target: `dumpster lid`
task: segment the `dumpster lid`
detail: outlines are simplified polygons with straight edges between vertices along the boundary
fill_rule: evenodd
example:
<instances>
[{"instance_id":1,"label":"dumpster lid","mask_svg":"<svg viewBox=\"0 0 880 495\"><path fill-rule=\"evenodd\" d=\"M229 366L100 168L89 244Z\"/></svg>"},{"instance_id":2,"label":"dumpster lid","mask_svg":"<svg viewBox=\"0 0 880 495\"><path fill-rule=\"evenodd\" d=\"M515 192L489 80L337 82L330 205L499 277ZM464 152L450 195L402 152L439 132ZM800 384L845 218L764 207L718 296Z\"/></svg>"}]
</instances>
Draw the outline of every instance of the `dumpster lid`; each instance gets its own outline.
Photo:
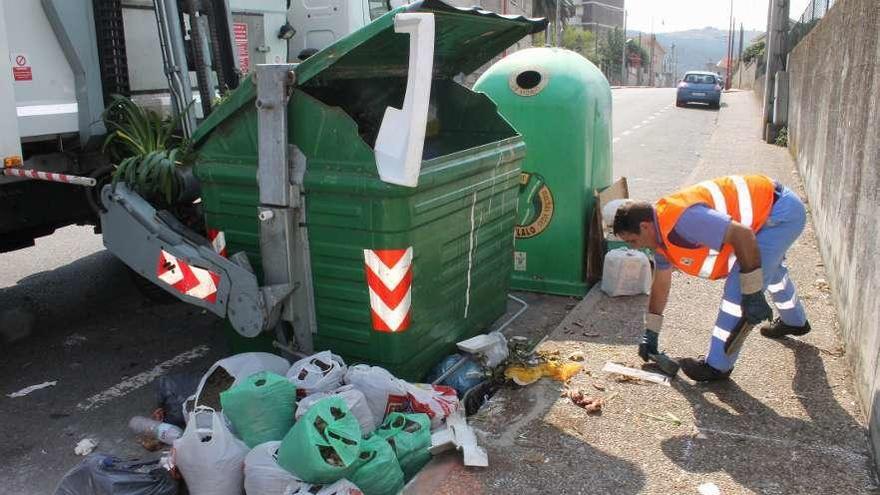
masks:
<instances>
[{"instance_id":1,"label":"dumpster lid","mask_svg":"<svg viewBox=\"0 0 880 495\"><path fill-rule=\"evenodd\" d=\"M466 8L453 7L439 0L422 0L394 9L371 23L318 52L294 68L299 87L319 86L324 81L339 79L367 79L375 77L406 77L409 64L409 36L394 32L394 17L399 13L433 13L435 21L434 78L450 78L460 73L469 73L480 67L524 36L542 31L546 28L547 20L499 14L476 7ZM255 97L256 89L251 75L197 129L192 139L197 144L218 125Z\"/></svg>"}]
</instances>

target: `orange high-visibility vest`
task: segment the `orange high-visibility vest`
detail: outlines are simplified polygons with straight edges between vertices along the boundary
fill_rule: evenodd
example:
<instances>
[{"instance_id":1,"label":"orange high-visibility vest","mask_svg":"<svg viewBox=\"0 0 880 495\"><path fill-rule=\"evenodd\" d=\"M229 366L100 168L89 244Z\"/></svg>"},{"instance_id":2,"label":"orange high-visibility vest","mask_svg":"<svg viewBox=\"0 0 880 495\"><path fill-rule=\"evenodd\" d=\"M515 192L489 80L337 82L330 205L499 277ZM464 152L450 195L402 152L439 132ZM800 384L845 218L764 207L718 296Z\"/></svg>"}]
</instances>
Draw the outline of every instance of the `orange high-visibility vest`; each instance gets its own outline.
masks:
<instances>
[{"instance_id":1,"label":"orange high-visibility vest","mask_svg":"<svg viewBox=\"0 0 880 495\"><path fill-rule=\"evenodd\" d=\"M720 252L706 246L690 249L678 246L670 242L669 237L682 214L688 207L700 204L704 204L715 210L728 215L735 221L749 227L756 232L763 226L769 216L773 204L775 183L771 178L761 175L739 176L734 175L705 181L660 199L655 205L658 232L664 245L658 249L672 264L685 273L711 279L724 278L736 261L731 244L724 244Z\"/></svg>"}]
</instances>

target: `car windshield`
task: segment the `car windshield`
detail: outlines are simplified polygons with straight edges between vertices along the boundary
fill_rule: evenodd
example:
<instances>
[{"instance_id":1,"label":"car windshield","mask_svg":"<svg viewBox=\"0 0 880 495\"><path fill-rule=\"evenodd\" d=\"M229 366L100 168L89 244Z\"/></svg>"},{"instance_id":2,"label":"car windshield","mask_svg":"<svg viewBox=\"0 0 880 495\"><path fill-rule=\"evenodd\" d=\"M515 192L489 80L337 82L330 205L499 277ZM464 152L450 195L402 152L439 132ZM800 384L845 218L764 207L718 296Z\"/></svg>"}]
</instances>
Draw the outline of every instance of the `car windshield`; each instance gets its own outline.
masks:
<instances>
[{"instance_id":1,"label":"car windshield","mask_svg":"<svg viewBox=\"0 0 880 495\"><path fill-rule=\"evenodd\" d=\"M683 80L688 83L703 84L716 84L716 79L713 75L694 74L687 74Z\"/></svg>"}]
</instances>

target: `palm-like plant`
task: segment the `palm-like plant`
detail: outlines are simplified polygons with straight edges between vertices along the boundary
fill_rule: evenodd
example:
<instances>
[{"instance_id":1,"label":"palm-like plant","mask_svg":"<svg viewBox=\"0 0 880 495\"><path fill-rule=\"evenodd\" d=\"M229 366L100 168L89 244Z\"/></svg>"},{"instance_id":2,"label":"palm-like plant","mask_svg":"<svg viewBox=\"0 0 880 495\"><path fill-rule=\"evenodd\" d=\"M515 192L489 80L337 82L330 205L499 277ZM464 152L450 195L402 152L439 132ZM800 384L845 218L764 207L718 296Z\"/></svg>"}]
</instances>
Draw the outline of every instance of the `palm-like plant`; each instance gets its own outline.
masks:
<instances>
[{"instance_id":1,"label":"palm-like plant","mask_svg":"<svg viewBox=\"0 0 880 495\"><path fill-rule=\"evenodd\" d=\"M564 27L567 23L567 19L575 15L576 9L573 0L533 0L533 15L536 17L545 17L549 19L551 23L555 24L557 8L559 9L559 18L560 24ZM550 38L548 34L546 37L549 42Z\"/></svg>"},{"instance_id":2,"label":"palm-like plant","mask_svg":"<svg viewBox=\"0 0 880 495\"><path fill-rule=\"evenodd\" d=\"M103 116L109 132L104 144L104 150L109 153L112 160L118 164L113 177L113 187L121 180L147 198L161 199L170 205L180 193L180 179L177 174L177 168L184 162L189 150L189 144L175 133L182 118L189 109L189 107L176 118L164 118L155 112L141 107L128 98L118 95L114 95Z\"/></svg>"}]
</instances>

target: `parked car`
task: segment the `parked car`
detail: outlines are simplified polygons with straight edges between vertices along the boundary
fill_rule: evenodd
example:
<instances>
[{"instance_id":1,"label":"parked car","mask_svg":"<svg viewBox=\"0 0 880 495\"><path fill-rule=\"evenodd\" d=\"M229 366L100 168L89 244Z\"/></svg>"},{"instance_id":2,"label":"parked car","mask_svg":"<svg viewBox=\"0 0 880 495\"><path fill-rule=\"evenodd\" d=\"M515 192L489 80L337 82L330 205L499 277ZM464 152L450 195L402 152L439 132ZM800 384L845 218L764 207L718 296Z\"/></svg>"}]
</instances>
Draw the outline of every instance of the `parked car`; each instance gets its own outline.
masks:
<instances>
[{"instance_id":1,"label":"parked car","mask_svg":"<svg viewBox=\"0 0 880 495\"><path fill-rule=\"evenodd\" d=\"M716 74L709 72L691 71L686 73L677 87L676 102L676 106L683 107L689 103L699 103L708 104L710 108L719 108L722 88L720 80Z\"/></svg>"}]
</instances>

